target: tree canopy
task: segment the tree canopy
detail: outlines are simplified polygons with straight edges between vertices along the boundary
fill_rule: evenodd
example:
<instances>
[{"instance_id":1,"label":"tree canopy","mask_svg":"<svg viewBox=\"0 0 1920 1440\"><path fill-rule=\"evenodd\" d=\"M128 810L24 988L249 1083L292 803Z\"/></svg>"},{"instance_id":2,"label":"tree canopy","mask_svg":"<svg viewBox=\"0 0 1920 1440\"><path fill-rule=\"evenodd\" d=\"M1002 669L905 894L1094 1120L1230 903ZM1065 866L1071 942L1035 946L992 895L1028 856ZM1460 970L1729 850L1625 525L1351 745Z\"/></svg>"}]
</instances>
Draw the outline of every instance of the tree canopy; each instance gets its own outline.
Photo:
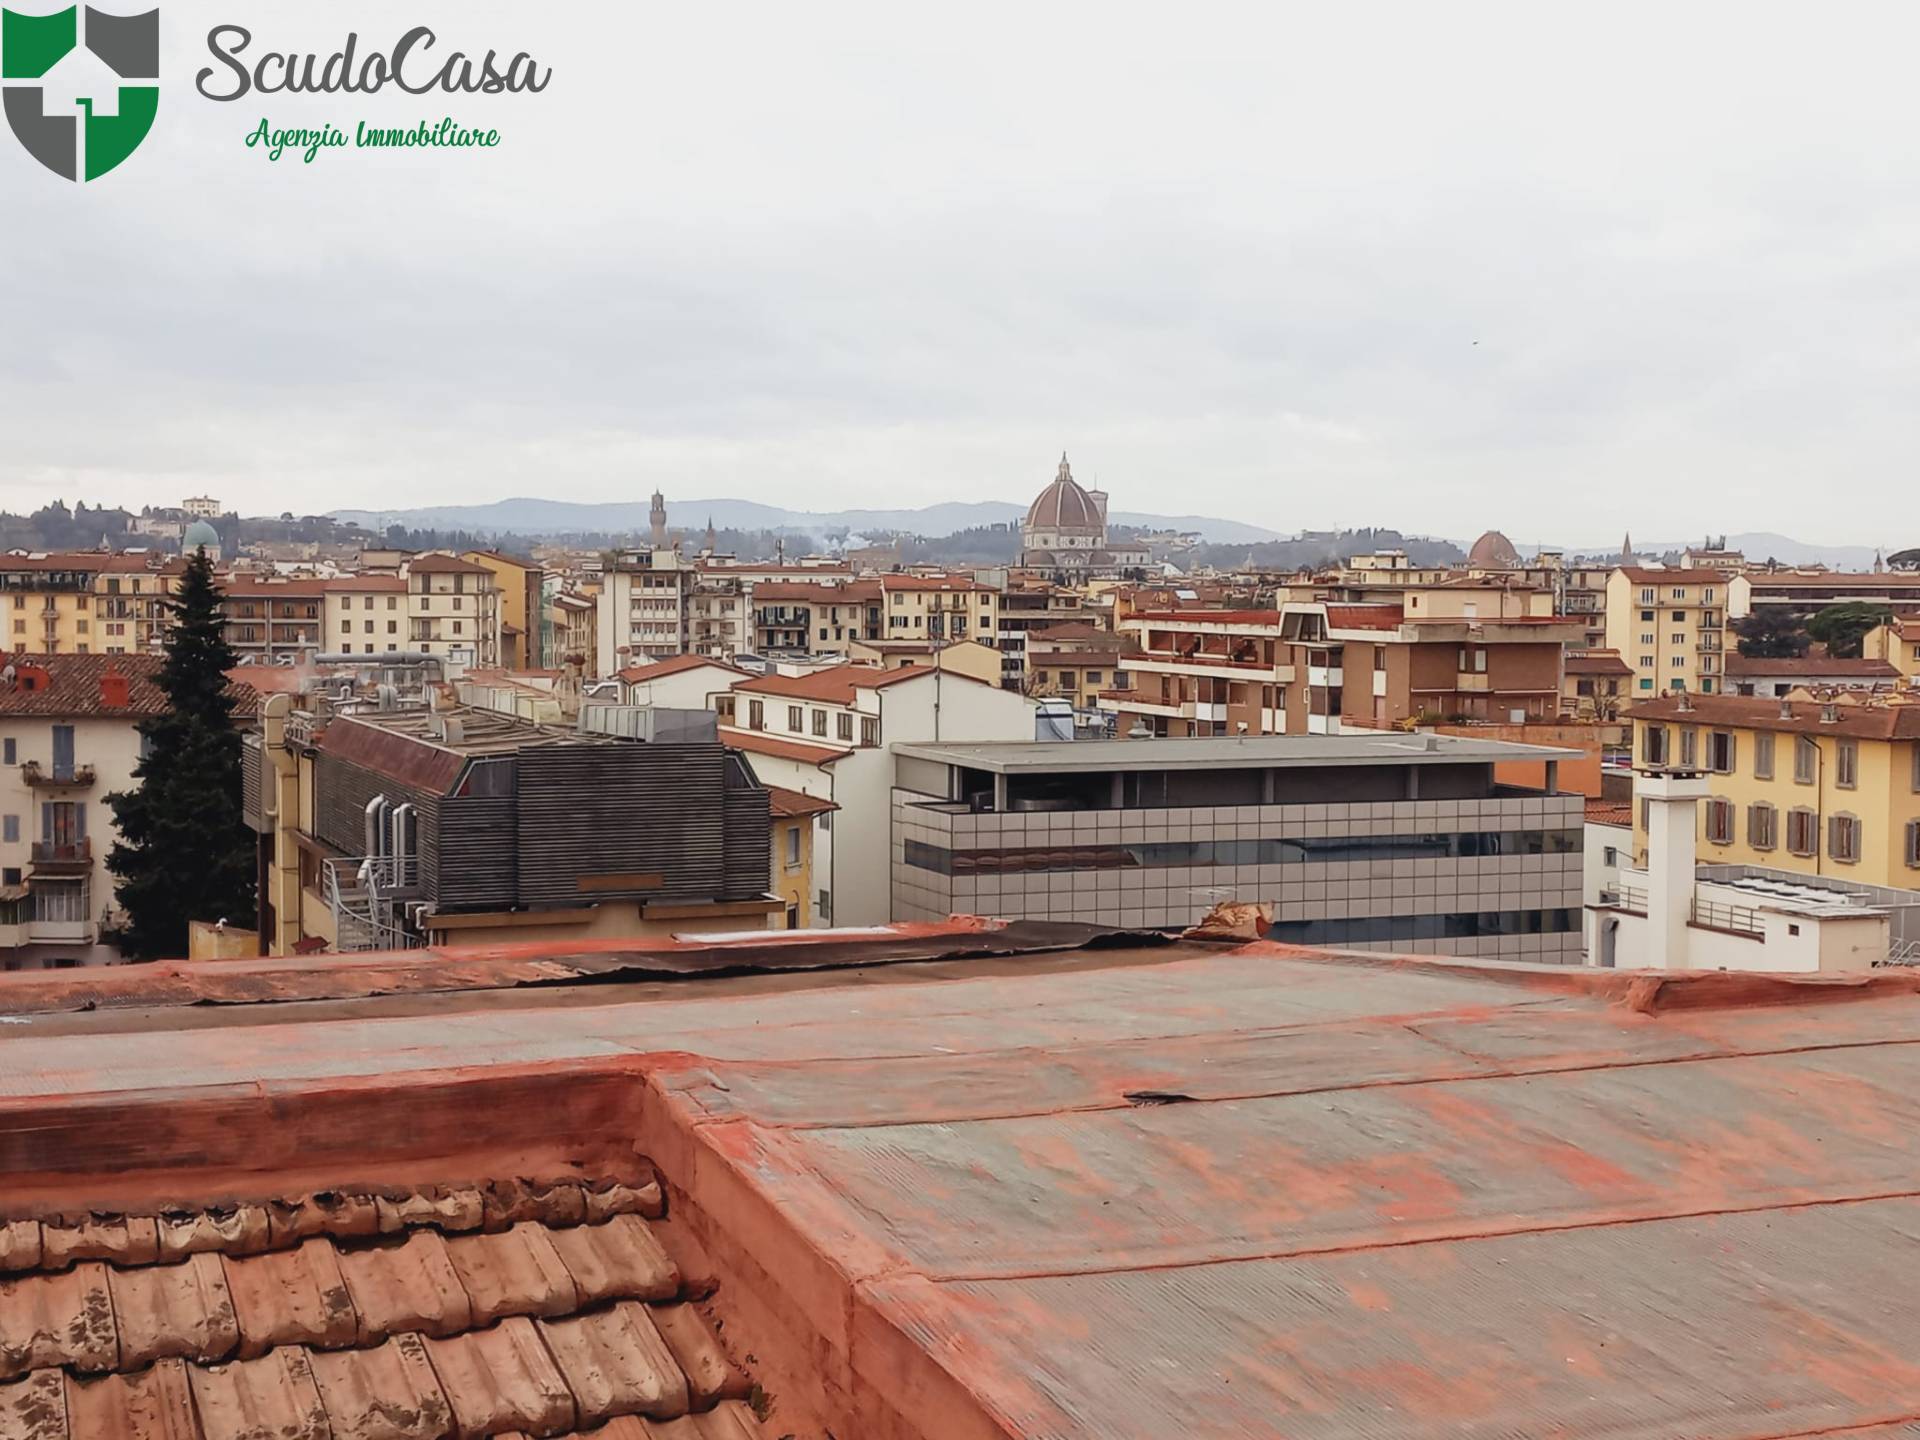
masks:
<instances>
[{"instance_id":1,"label":"tree canopy","mask_svg":"<svg viewBox=\"0 0 1920 1440\"><path fill-rule=\"evenodd\" d=\"M1862 641L1867 633L1892 617L1888 607L1862 602L1850 602L1826 607L1814 614L1807 623L1807 629L1813 638L1826 646L1830 655L1839 658L1859 658L1862 653Z\"/></svg>"},{"instance_id":2,"label":"tree canopy","mask_svg":"<svg viewBox=\"0 0 1920 1440\"><path fill-rule=\"evenodd\" d=\"M1731 627L1738 638L1738 652L1742 657L1769 659L1796 658L1806 654L1812 640L1800 615L1769 606L1733 621Z\"/></svg>"}]
</instances>

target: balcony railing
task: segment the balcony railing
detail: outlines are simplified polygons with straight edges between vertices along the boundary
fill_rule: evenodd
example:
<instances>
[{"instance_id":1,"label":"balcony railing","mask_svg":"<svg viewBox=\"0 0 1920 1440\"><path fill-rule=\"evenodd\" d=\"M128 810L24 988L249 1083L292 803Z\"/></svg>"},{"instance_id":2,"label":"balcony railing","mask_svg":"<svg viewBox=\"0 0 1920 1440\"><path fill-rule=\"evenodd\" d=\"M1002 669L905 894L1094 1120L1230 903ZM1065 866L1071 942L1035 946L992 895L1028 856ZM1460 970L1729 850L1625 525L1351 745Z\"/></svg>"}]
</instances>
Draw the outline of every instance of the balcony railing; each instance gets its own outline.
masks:
<instances>
[{"instance_id":1,"label":"balcony railing","mask_svg":"<svg viewBox=\"0 0 1920 1440\"><path fill-rule=\"evenodd\" d=\"M1692 902L1691 920L1697 926L1730 933L1763 938L1764 932L1758 913L1754 908L1696 899Z\"/></svg>"},{"instance_id":2,"label":"balcony railing","mask_svg":"<svg viewBox=\"0 0 1920 1440\"><path fill-rule=\"evenodd\" d=\"M33 841L31 847L31 859L34 866L41 869L90 869L93 859L90 838L70 841Z\"/></svg>"},{"instance_id":3,"label":"balcony railing","mask_svg":"<svg viewBox=\"0 0 1920 1440\"><path fill-rule=\"evenodd\" d=\"M95 766L88 764L43 767L39 761L28 761L21 764L22 778L27 785L38 787L88 787L94 785L96 778Z\"/></svg>"}]
</instances>

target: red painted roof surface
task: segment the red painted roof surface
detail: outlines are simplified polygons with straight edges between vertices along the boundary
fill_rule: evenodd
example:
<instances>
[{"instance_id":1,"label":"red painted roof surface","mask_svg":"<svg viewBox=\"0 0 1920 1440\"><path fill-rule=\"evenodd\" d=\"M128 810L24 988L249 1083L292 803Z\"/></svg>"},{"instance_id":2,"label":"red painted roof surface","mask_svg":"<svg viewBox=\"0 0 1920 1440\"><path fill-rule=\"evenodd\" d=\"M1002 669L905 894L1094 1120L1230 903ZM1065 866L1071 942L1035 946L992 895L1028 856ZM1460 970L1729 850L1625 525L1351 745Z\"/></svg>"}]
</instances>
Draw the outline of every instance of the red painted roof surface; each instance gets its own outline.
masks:
<instances>
[{"instance_id":1,"label":"red painted roof surface","mask_svg":"<svg viewBox=\"0 0 1920 1440\"><path fill-rule=\"evenodd\" d=\"M1632 806L1630 802L1605 800L1588 796L1585 802L1584 818L1589 823L1631 827L1633 820Z\"/></svg>"},{"instance_id":2,"label":"red painted roof surface","mask_svg":"<svg viewBox=\"0 0 1920 1440\"><path fill-rule=\"evenodd\" d=\"M1864 658L1840 658L1827 655L1771 658L1746 657L1735 652L1725 656L1725 671L1730 676L1835 677L1849 679L1897 679L1902 673L1888 661Z\"/></svg>"},{"instance_id":3,"label":"red painted roof surface","mask_svg":"<svg viewBox=\"0 0 1920 1440\"><path fill-rule=\"evenodd\" d=\"M1404 619L1404 611L1400 605L1353 605L1329 604L1326 608L1328 626L1337 629L1361 629L1387 631L1397 629Z\"/></svg>"},{"instance_id":4,"label":"red painted roof surface","mask_svg":"<svg viewBox=\"0 0 1920 1440\"><path fill-rule=\"evenodd\" d=\"M453 556L434 552L412 556L407 562L408 571L413 574L449 573L454 574L494 574L486 567Z\"/></svg>"},{"instance_id":5,"label":"red painted roof surface","mask_svg":"<svg viewBox=\"0 0 1920 1440\"><path fill-rule=\"evenodd\" d=\"M1881 740L1920 740L1920 702L1867 704L1843 699L1833 707L1833 720L1826 719L1827 707L1822 701L1784 702L1776 698L1694 694L1690 696L1671 696L1639 703L1625 712L1635 721L1733 727L1815 735L1827 734Z\"/></svg>"},{"instance_id":6,"label":"red painted roof surface","mask_svg":"<svg viewBox=\"0 0 1920 1440\"><path fill-rule=\"evenodd\" d=\"M789 819L809 817L834 811L840 808L833 801L778 786L765 786L769 796L770 813L773 819Z\"/></svg>"},{"instance_id":7,"label":"red painted roof surface","mask_svg":"<svg viewBox=\"0 0 1920 1440\"><path fill-rule=\"evenodd\" d=\"M696 655L680 655L649 664L624 668L618 672L620 679L629 683L643 683L704 668L712 668L744 676L747 672L716 658Z\"/></svg>"},{"instance_id":8,"label":"red painted roof surface","mask_svg":"<svg viewBox=\"0 0 1920 1440\"><path fill-rule=\"evenodd\" d=\"M725 745L739 750L820 765L830 765L851 752L848 747L834 747L781 738L761 732L721 728L720 739Z\"/></svg>"},{"instance_id":9,"label":"red painted roof surface","mask_svg":"<svg viewBox=\"0 0 1920 1440\"><path fill-rule=\"evenodd\" d=\"M1920 977L1902 973L1824 981L1716 974L1671 976L1320 954L1277 946L1076 949L969 961L980 933L953 935L951 956L886 967L478 994L380 995L318 1006L154 1007L41 1016L0 1036L0 1216L109 1208L141 1218L140 1195L199 1196L180 1223L214 1235L268 1190L311 1195L316 1166L346 1181L413 1168L385 1199L403 1243L283 1220L334 1253L346 1317L297 1308L305 1279L266 1289L254 1344L299 1334L253 1363L183 1362L208 1440L244 1413L289 1436L396 1435L359 1417L432 1412L434 1394L491 1408L461 1434L584 1428L611 1414L666 1414L708 1365L678 1346L651 1296L542 1316L586 1283L560 1238L581 1224L570 1212L461 1265L451 1255L473 1212L445 1146L490 1146L487 1173L545 1177L555 1155L647 1157L663 1178L669 1216L649 1227L766 1391L766 1436L1045 1437L1284 1436L1299 1440L1480 1435L1775 1440L1920 1421L1920 1290L1905 1283L1920 1206L1920 1103L1914 1101ZM1 1310L27 1373L0 1401L59 1426L6 1432L78 1440L66 1417L177 1372L134 1365L167 1343L226 1346L228 1323L185 1324L216 1279L182 1274L165 1325L136 1281L145 1227L54 1220L18 1243L37 1296ZM277 1254L270 1206L264 1254L244 1234L208 1240L227 1279ZM573 951L521 944L478 952L476 962L541 966ZM474 1318L516 1307L544 1346L521 1346ZM378 970L418 956L296 962L302 972ZM45 983L0 976L0 1003ZM503 1355L443 1355L440 1346L487 1345ZM156 1377L86 1385L90 1372ZM247 1304L230 1324L249 1345Z\"/></svg>"},{"instance_id":10,"label":"red painted roof surface","mask_svg":"<svg viewBox=\"0 0 1920 1440\"><path fill-rule=\"evenodd\" d=\"M1633 672L1631 668L1617 652L1604 651L1582 653L1570 652L1564 658L1565 674L1572 675L1630 676Z\"/></svg>"}]
</instances>

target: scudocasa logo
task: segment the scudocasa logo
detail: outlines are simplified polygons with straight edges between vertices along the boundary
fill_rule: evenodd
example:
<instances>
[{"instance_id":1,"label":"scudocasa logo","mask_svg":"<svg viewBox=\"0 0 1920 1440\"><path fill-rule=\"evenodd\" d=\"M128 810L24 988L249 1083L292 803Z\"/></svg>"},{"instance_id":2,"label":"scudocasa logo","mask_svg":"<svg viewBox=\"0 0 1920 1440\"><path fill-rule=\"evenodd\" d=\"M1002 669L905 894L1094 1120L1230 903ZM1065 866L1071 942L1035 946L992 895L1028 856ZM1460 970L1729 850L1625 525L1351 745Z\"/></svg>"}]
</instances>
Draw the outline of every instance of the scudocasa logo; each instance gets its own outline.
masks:
<instances>
[{"instance_id":1,"label":"scudocasa logo","mask_svg":"<svg viewBox=\"0 0 1920 1440\"><path fill-rule=\"evenodd\" d=\"M0 85L4 85L4 110L12 132L31 155L50 170L70 180L94 180L114 169L136 149L150 130L158 107L158 9L127 16L106 14L90 5L43 15L27 15L0 8Z\"/></svg>"}]
</instances>

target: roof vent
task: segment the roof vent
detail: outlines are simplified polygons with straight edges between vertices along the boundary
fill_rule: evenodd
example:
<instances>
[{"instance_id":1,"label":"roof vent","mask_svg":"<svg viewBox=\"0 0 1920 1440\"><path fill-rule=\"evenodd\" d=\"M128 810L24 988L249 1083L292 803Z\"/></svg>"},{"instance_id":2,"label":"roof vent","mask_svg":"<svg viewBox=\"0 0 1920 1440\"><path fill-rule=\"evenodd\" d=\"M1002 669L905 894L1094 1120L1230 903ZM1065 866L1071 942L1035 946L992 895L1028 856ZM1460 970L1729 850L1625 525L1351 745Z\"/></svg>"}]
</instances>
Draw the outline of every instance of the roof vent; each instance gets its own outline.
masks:
<instances>
[{"instance_id":1,"label":"roof vent","mask_svg":"<svg viewBox=\"0 0 1920 1440\"><path fill-rule=\"evenodd\" d=\"M1793 720L1794 714L1791 698L1783 693L1780 698L1780 713L1779 717L1783 720Z\"/></svg>"},{"instance_id":2,"label":"roof vent","mask_svg":"<svg viewBox=\"0 0 1920 1440\"><path fill-rule=\"evenodd\" d=\"M107 669L100 677L100 690L102 707L109 709L124 709L130 704L130 681L126 674L116 669Z\"/></svg>"},{"instance_id":3,"label":"roof vent","mask_svg":"<svg viewBox=\"0 0 1920 1440\"><path fill-rule=\"evenodd\" d=\"M1822 724L1830 724L1837 723L1840 719L1840 707L1831 700L1822 705L1820 719Z\"/></svg>"},{"instance_id":4,"label":"roof vent","mask_svg":"<svg viewBox=\"0 0 1920 1440\"><path fill-rule=\"evenodd\" d=\"M1691 713L1694 709L1690 692L1683 690L1677 692L1677 710L1681 713Z\"/></svg>"}]
</instances>

